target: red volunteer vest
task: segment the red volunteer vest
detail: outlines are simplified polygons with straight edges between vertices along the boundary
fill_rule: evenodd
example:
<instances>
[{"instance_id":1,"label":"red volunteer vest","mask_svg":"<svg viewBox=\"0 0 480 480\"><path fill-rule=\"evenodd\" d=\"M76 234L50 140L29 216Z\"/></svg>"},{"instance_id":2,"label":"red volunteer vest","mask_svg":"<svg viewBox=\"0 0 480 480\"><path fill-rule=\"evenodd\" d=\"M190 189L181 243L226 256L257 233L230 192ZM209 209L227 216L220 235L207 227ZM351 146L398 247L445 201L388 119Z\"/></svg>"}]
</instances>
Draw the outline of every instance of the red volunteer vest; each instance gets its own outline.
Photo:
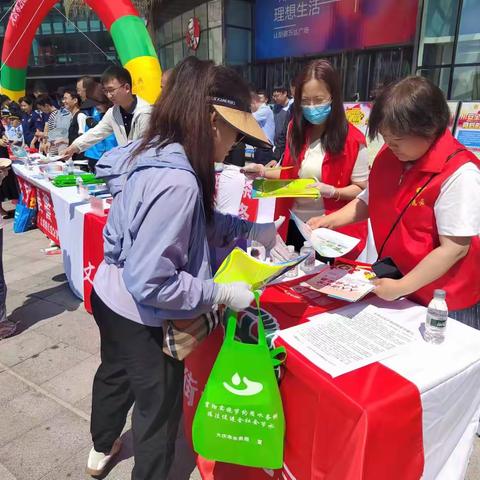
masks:
<instances>
[{"instance_id":1,"label":"red volunteer vest","mask_svg":"<svg viewBox=\"0 0 480 480\"><path fill-rule=\"evenodd\" d=\"M375 160L369 179L369 213L376 246L379 251L393 224L417 191L434 175L432 180L407 210L389 238L382 252L382 257L391 256L404 275L411 271L423 258L440 245L435 216L434 205L440 193L442 184L460 167L469 162L474 162L480 169L480 162L473 153L466 150L456 154L447 162L448 157L463 146L446 130L423 157L414 163L413 167L408 171L404 169L405 164L400 161L387 146L382 149ZM480 239L477 235L473 239L467 256L458 262L441 278L410 295L413 300L425 306L429 303L433 296L434 289L444 289L447 294L446 300L451 311L464 309L474 305L480 301L480 284L478 267L480 266Z\"/></svg>"},{"instance_id":2,"label":"red volunteer vest","mask_svg":"<svg viewBox=\"0 0 480 480\"><path fill-rule=\"evenodd\" d=\"M348 187L351 183L351 177L357 158L359 150L362 145L366 145L366 141L364 136L353 124L348 124L348 132L344 148L340 153L336 154L326 152L323 162L321 174L321 181L337 188ZM367 221L354 224L339 228L338 231L360 239L360 244L345 257L355 260L365 247L367 235ZM294 161L290 151L288 138L282 166L293 166L294 168L282 171L281 178L288 179L293 179L298 178L298 174L307 149L310 142L307 134L306 142L300 154L297 162ZM283 214L288 220L290 216L289 210L293 209L294 199L284 198L286 199L277 199L276 204L275 218ZM347 201L336 201L332 199L323 198L324 204L327 215L341 208L349 202ZM289 222L285 222L279 230L281 235L285 240Z\"/></svg>"}]
</instances>

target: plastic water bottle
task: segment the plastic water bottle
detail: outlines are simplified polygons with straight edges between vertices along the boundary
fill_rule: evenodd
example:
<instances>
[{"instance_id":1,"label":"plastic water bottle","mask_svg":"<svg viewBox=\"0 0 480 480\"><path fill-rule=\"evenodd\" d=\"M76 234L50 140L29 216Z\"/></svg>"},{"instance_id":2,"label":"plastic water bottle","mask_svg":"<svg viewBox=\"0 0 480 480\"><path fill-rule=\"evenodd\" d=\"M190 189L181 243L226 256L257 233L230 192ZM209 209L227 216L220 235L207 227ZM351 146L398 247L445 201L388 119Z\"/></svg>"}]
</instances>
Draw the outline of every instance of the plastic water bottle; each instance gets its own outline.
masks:
<instances>
[{"instance_id":1,"label":"plastic water bottle","mask_svg":"<svg viewBox=\"0 0 480 480\"><path fill-rule=\"evenodd\" d=\"M79 175L76 179L76 182L77 194L80 194L83 186L83 178L80 176Z\"/></svg>"},{"instance_id":2,"label":"plastic water bottle","mask_svg":"<svg viewBox=\"0 0 480 480\"><path fill-rule=\"evenodd\" d=\"M300 265L300 269L305 273L309 273L313 271L315 267L315 251L309 241L305 241L303 246L300 251L300 256L308 254L308 257Z\"/></svg>"},{"instance_id":3,"label":"plastic water bottle","mask_svg":"<svg viewBox=\"0 0 480 480\"><path fill-rule=\"evenodd\" d=\"M287 272L286 275L287 278L296 278L298 275L298 266L295 266L295 267ZM295 251L295 247L293 245L289 245L287 246L289 253L290 251L290 258L294 260L297 256L297 255Z\"/></svg>"},{"instance_id":4,"label":"plastic water bottle","mask_svg":"<svg viewBox=\"0 0 480 480\"><path fill-rule=\"evenodd\" d=\"M74 163L72 159L71 158L67 160L66 165L66 170L68 175L73 175L74 173Z\"/></svg>"},{"instance_id":5,"label":"plastic water bottle","mask_svg":"<svg viewBox=\"0 0 480 480\"><path fill-rule=\"evenodd\" d=\"M430 343L439 344L444 342L446 326L448 315L448 308L445 300L446 296L446 291L438 289L434 291L434 296L430 303L429 302L425 325L425 340Z\"/></svg>"},{"instance_id":6,"label":"plastic water bottle","mask_svg":"<svg viewBox=\"0 0 480 480\"><path fill-rule=\"evenodd\" d=\"M260 243L256 241L252 241L251 244L250 252L250 256L251 256L256 259L261 261L265 261L266 257L266 250L264 246Z\"/></svg>"}]
</instances>

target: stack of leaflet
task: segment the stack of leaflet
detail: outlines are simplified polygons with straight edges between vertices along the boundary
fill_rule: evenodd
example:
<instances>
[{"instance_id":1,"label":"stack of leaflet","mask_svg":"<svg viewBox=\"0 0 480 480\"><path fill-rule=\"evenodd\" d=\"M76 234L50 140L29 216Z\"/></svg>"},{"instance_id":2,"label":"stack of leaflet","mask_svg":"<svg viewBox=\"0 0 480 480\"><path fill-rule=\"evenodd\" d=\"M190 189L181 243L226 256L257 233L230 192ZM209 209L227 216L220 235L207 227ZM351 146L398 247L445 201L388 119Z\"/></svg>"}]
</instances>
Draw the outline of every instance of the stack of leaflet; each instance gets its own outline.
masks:
<instances>
[{"instance_id":1,"label":"stack of leaflet","mask_svg":"<svg viewBox=\"0 0 480 480\"><path fill-rule=\"evenodd\" d=\"M303 255L287 261L279 263L268 263L260 261L250 256L244 251L237 247L228 255L219 268L214 278L215 283L221 283L244 282L251 286L252 290L260 289L282 276L287 272L305 260L308 255Z\"/></svg>"},{"instance_id":2,"label":"stack of leaflet","mask_svg":"<svg viewBox=\"0 0 480 480\"><path fill-rule=\"evenodd\" d=\"M252 191L252 198L318 198L320 194L318 190L312 187L312 185L318 182L315 178L310 178L302 179L285 180L259 179L254 180Z\"/></svg>"}]
</instances>

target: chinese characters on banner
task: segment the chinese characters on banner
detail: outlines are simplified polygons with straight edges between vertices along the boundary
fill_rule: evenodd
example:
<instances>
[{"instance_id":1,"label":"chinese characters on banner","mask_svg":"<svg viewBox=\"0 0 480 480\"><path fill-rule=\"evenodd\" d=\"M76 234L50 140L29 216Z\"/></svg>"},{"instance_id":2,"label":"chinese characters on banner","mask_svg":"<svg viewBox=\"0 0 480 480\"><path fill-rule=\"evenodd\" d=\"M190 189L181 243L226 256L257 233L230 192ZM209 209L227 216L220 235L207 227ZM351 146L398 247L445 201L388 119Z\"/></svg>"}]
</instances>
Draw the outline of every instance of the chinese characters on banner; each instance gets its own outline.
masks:
<instances>
[{"instance_id":1,"label":"chinese characters on banner","mask_svg":"<svg viewBox=\"0 0 480 480\"><path fill-rule=\"evenodd\" d=\"M17 180L24 204L29 208L32 209L36 208L37 190L34 186L19 176L17 176Z\"/></svg>"},{"instance_id":2,"label":"chinese characters on banner","mask_svg":"<svg viewBox=\"0 0 480 480\"><path fill-rule=\"evenodd\" d=\"M479 157L480 157L480 102L462 102L455 132L455 137L464 145Z\"/></svg>"},{"instance_id":3,"label":"chinese characters on banner","mask_svg":"<svg viewBox=\"0 0 480 480\"><path fill-rule=\"evenodd\" d=\"M264 0L256 3L255 10L257 39L256 46L256 60L292 56L296 56L349 49L359 49L383 45L403 44L413 42L415 35L418 0L347 0Z\"/></svg>"},{"instance_id":4,"label":"chinese characters on banner","mask_svg":"<svg viewBox=\"0 0 480 480\"><path fill-rule=\"evenodd\" d=\"M51 194L47 191L37 188L37 204L38 208L37 215L37 227L51 240L57 245L60 244L59 240L57 223L52 201Z\"/></svg>"}]
</instances>

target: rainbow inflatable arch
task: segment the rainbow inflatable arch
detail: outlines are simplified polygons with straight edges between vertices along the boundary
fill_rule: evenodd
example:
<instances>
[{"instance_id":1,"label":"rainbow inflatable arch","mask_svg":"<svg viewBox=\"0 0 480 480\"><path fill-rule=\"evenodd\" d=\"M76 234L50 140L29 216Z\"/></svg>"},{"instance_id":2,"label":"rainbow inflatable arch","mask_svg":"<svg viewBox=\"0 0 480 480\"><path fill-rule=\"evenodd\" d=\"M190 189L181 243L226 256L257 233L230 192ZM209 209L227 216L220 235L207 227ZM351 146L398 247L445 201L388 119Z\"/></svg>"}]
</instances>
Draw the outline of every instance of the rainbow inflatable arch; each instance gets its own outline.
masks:
<instances>
[{"instance_id":1,"label":"rainbow inflatable arch","mask_svg":"<svg viewBox=\"0 0 480 480\"><path fill-rule=\"evenodd\" d=\"M132 76L133 82L133 91L150 103L154 103L160 93L161 67L153 44L143 21L130 0L85 0L86 4L92 8L109 31L123 66L128 69ZM45 17L58 0L17 0L11 13L4 41L2 53L2 68L0 78L0 92L7 95L12 99L16 101L25 94L26 75L30 50L36 32Z\"/></svg>"}]
</instances>

